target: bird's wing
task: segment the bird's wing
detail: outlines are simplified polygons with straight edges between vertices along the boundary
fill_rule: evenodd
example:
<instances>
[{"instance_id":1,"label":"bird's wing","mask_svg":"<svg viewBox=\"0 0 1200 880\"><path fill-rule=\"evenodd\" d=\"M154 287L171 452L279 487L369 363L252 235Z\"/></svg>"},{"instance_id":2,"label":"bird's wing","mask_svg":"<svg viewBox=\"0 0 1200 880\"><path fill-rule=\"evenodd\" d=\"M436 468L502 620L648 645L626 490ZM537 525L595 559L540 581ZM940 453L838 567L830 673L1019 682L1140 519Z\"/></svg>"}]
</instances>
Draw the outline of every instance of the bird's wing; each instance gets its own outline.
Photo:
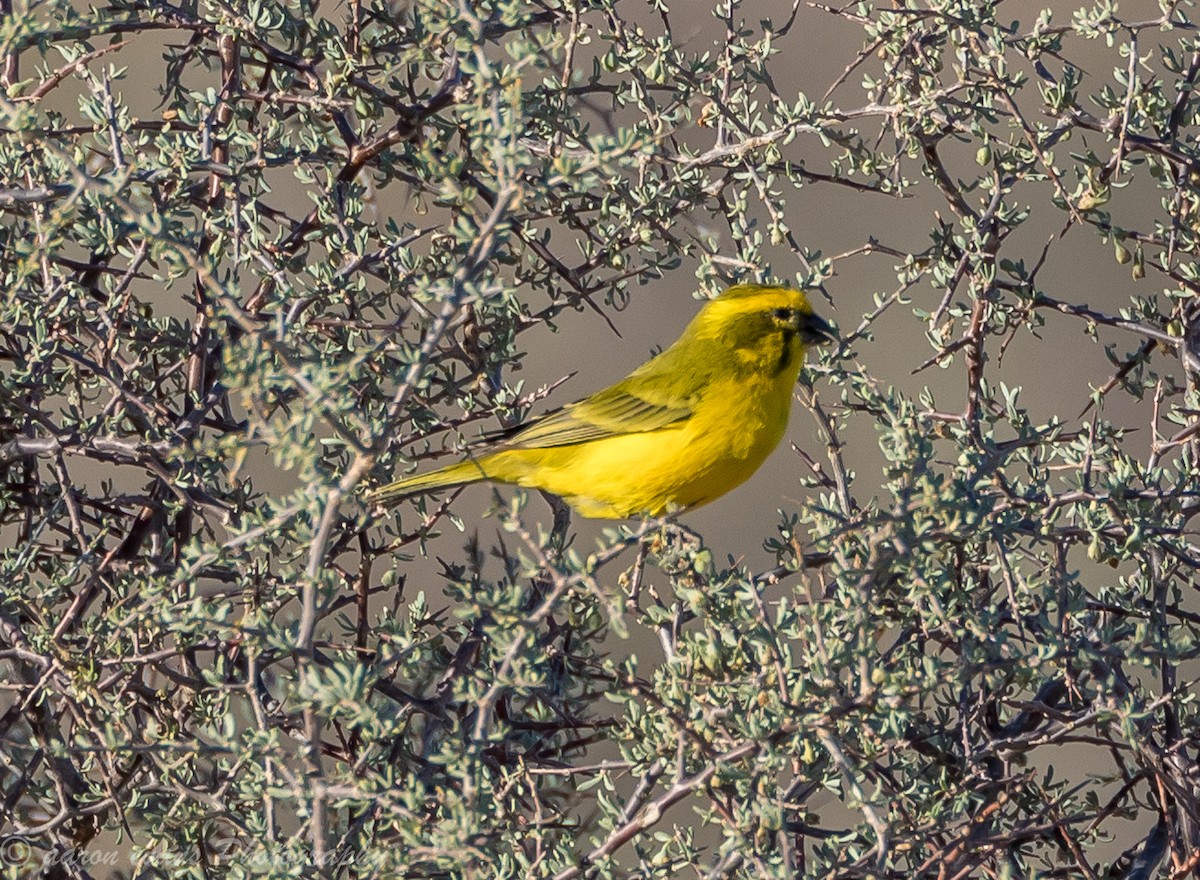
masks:
<instances>
[{"instance_id":1,"label":"bird's wing","mask_svg":"<svg viewBox=\"0 0 1200 880\"><path fill-rule=\"evenodd\" d=\"M684 420L692 416L692 406L685 400L667 402L648 399L659 395L647 394L648 389L627 380L583 400L573 403L522 426L518 426L497 441L500 448L541 448L571 445L620 435L658 430Z\"/></svg>"}]
</instances>

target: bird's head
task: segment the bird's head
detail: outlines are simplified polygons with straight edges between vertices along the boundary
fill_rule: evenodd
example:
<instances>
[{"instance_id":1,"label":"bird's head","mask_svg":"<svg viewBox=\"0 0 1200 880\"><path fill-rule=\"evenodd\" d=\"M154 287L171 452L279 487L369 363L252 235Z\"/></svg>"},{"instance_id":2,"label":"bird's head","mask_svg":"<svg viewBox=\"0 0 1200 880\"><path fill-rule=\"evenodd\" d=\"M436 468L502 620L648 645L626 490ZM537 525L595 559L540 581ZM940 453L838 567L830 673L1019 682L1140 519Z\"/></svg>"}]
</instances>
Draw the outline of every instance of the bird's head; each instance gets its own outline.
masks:
<instances>
[{"instance_id":1,"label":"bird's head","mask_svg":"<svg viewBox=\"0 0 1200 880\"><path fill-rule=\"evenodd\" d=\"M722 346L743 361L767 365L773 372L796 365L805 346L835 341L837 337L832 326L814 313L805 293L787 287L752 285L734 286L706 304L689 329L699 336L717 339Z\"/></svg>"}]
</instances>

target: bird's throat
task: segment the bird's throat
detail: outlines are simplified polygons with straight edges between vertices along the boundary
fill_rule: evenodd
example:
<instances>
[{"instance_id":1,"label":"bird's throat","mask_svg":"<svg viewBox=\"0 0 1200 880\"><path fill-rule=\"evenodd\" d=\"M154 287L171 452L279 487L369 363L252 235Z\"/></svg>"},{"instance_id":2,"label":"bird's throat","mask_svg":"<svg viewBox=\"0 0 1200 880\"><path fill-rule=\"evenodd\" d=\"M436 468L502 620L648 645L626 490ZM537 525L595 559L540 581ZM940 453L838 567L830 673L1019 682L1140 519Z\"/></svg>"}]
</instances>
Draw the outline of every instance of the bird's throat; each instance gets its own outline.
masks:
<instances>
[{"instance_id":1,"label":"bird's throat","mask_svg":"<svg viewBox=\"0 0 1200 880\"><path fill-rule=\"evenodd\" d=\"M796 358L800 355L800 347L797 343L797 331L789 329L781 332L779 336L779 352L775 359L774 371L772 375L776 376L793 366Z\"/></svg>"}]
</instances>

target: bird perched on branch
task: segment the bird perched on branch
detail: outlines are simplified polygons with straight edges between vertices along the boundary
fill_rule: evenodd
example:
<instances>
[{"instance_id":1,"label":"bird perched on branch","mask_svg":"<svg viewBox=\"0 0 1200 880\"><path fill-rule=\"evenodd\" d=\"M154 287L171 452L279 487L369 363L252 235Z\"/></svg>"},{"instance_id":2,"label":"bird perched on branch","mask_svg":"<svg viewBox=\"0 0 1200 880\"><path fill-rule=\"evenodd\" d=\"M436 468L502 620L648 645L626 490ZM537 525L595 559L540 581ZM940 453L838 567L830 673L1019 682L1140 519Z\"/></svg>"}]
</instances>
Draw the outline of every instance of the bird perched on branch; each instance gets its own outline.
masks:
<instances>
[{"instance_id":1,"label":"bird perched on branch","mask_svg":"<svg viewBox=\"0 0 1200 880\"><path fill-rule=\"evenodd\" d=\"M694 508L716 499L749 478L781 440L788 420L793 390L808 346L836 339L832 326L814 314L804 293L786 287L738 285L705 304L674 344L611 387L491 438L462 462L386 484L368 493L368 502L387 508L410 496L486 480L539 489L558 495L584 517L621 518Z\"/></svg>"}]
</instances>

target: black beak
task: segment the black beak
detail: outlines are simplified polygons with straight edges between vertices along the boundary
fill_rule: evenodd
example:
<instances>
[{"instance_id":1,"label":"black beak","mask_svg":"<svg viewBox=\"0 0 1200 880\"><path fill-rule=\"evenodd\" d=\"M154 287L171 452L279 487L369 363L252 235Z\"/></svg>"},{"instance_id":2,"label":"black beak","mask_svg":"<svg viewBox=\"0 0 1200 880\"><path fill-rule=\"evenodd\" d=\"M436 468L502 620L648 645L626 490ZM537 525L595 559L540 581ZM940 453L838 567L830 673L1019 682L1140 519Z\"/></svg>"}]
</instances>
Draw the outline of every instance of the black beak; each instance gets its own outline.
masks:
<instances>
[{"instance_id":1,"label":"black beak","mask_svg":"<svg viewBox=\"0 0 1200 880\"><path fill-rule=\"evenodd\" d=\"M801 337L805 344L815 345L833 342L837 342L838 338L835 329L826 321L813 313L803 316L800 325L800 331Z\"/></svg>"}]
</instances>

